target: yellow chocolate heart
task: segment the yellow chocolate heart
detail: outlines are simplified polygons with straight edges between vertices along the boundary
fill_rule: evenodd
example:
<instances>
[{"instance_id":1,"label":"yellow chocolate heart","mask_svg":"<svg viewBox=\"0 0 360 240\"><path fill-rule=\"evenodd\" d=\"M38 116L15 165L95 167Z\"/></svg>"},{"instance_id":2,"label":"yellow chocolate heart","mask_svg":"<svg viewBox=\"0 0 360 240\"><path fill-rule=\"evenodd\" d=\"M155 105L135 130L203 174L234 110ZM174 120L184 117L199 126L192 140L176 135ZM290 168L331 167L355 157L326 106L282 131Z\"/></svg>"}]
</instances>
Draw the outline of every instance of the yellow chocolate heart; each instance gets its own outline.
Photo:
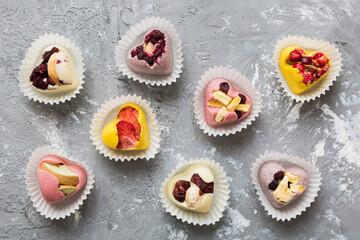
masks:
<instances>
[{"instance_id":1,"label":"yellow chocolate heart","mask_svg":"<svg viewBox=\"0 0 360 240\"><path fill-rule=\"evenodd\" d=\"M300 70L297 68L293 68L293 65L290 64L286 61L289 59L290 55L291 52L296 49L302 49L306 55L313 55L319 52L320 51L309 51L309 52L304 49L300 47L294 46L288 46L283 49L280 54L279 61L280 68L283 75L293 93L298 94L296 95L301 94L317 85L327 74L330 71L326 71L320 78L311 83L309 81L306 85L303 81L303 75L299 74ZM324 52L323 54L329 59L328 64L330 68L331 62L330 64L330 59Z\"/></svg>"},{"instance_id":2,"label":"yellow chocolate heart","mask_svg":"<svg viewBox=\"0 0 360 240\"><path fill-rule=\"evenodd\" d=\"M102 131L102 138L104 143L109 147L115 150L143 150L148 149L150 144L149 131L147 123L145 114L141 108L137 105L133 103L126 103L120 107L117 117L112 121L105 126Z\"/></svg>"},{"instance_id":3,"label":"yellow chocolate heart","mask_svg":"<svg viewBox=\"0 0 360 240\"><path fill-rule=\"evenodd\" d=\"M206 193L201 196L197 195L199 189L195 183L191 182L191 177L192 179L193 174L198 174L204 182L208 183L215 182L215 178L211 168L204 164L194 164L183 173L175 176L171 178L167 184L166 189L166 193L169 200L177 206L182 208L188 210L196 212L205 213L209 211L211 207L214 193ZM174 196L173 192L176 184L176 183L181 180L190 182L191 187L187 189L186 194L186 199L182 202L178 201ZM192 191L193 188L196 191Z\"/></svg>"}]
</instances>

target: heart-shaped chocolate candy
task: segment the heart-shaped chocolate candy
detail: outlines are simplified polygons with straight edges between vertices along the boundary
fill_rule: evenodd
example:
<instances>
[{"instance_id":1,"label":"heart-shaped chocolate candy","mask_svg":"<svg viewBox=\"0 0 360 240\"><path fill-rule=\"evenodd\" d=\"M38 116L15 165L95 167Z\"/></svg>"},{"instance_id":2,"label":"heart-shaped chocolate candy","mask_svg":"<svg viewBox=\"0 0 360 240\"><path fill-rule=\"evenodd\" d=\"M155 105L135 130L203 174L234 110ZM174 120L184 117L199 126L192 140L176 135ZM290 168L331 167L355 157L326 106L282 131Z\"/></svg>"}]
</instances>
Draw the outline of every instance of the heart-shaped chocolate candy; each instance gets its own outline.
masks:
<instances>
[{"instance_id":1,"label":"heart-shaped chocolate candy","mask_svg":"<svg viewBox=\"0 0 360 240\"><path fill-rule=\"evenodd\" d=\"M69 52L63 47L56 45L51 45L46 48L42 54L42 59L39 65L35 67L30 76L30 81L32 85L37 91L50 93L63 92L70 91L76 89L78 85L78 77L75 64Z\"/></svg>"},{"instance_id":2,"label":"heart-shaped chocolate candy","mask_svg":"<svg viewBox=\"0 0 360 240\"><path fill-rule=\"evenodd\" d=\"M205 89L204 96L204 110L205 120L208 125L214 127L229 124L235 122L240 121L246 117L250 113L252 109L252 102L249 96L243 92L235 88L231 82L223 78L218 77L212 80L208 83Z\"/></svg>"},{"instance_id":3,"label":"heart-shaped chocolate candy","mask_svg":"<svg viewBox=\"0 0 360 240\"><path fill-rule=\"evenodd\" d=\"M47 202L51 204L61 201L73 195L79 191L85 186L87 179L87 174L83 168L75 164L70 163L66 160L58 156L54 155L47 155L41 159L40 164L39 162L37 173L38 181L42 195Z\"/></svg>"},{"instance_id":4,"label":"heart-shaped chocolate candy","mask_svg":"<svg viewBox=\"0 0 360 240\"><path fill-rule=\"evenodd\" d=\"M261 165L258 174L258 179L262 190L273 207L277 208L281 208L289 204L297 199L306 189L309 181L307 172L302 168L296 165L292 165L287 167L282 166L279 162L275 161L267 161Z\"/></svg>"},{"instance_id":5,"label":"heart-shaped chocolate candy","mask_svg":"<svg viewBox=\"0 0 360 240\"><path fill-rule=\"evenodd\" d=\"M316 51L307 51L302 48L295 46L288 46L283 49L280 54L279 63L281 71L284 77L293 93L300 94L310 89L319 83L327 74L329 70L331 63L329 58L326 54Z\"/></svg>"},{"instance_id":6,"label":"heart-shaped chocolate candy","mask_svg":"<svg viewBox=\"0 0 360 240\"><path fill-rule=\"evenodd\" d=\"M117 116L114 120L110 122L103 128L102 133L102 138L104 143L109 147L115 150L144 150L148 148L150 143L149 136L149 132L145 114L141 108L137 105L133 103L126 103L121 106Z\"/></svg>"},{"instance_id":7,"label":"heart-shaped chocolate candy","mask_svg":"<svg viewBox=\"0 0 360 240\"><path fill-rule=\"evenodd\" d=\"M167 184L166 188L166 192L167 196L171 202L180 207L187 210L203 213L205 213L209 211L211 207L213 198L214 186L215 177L211 169L207 165L201 164L194 164L183 173L175 176L171 178Z\"/></svg>"},{"instance_id":8,"label":"heart-shaped chocolate candy","mask_svg":"<svg viewBox=\"0 0 360 240\"><path fill-rule=\"evenodd\" d=\"M127 55L127 64L130 69L135 72L140 74L151 75L155 75L159 76L172 74L173 69L173 59L172 52L171 43L167 34L157 29L152 29L146 34L142 44L139 45L130 49Z\"/></svg>"}]
</instances>

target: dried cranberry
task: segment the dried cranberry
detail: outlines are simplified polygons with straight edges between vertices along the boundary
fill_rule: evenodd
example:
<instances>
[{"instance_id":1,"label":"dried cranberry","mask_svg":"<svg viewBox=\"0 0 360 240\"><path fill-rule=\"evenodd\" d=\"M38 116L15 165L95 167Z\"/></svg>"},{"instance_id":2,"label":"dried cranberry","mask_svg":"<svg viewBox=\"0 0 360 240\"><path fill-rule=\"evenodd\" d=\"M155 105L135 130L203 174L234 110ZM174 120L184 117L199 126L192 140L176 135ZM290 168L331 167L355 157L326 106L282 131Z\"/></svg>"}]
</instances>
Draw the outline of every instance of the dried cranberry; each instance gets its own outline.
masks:
<instances>
[{"instance_id":1,"label":"dried cranberry","mask_svg":"<svg viewBox=\"0 0 360 240\"><path fill-rule=\"evenodd\" d=\"M221 84L220 82L219 89L219 90L225 93L226 95L228 92L230 87L228 83L226 82L222 82Z\"/></svg>"},{"instance_id":2,"label":"dried cranberry","mask_svg":"<svg viewBox=\"0 0 360 240\"><path fill-rule=\"evenodd\" d=\"M47 69L47 65L48 61L52 54L59 51L59 49L55 47L53 47L50 51L46 51L43 55L43 59L41 63L36 67L33 70L30 76L30 80L32 83L34 87L44 90L48 88L49 85L55 85L55 82L49 77Z\"/></svg>"},{"instance_id":3,"label":"dried cranberry","mask_svg":"<svg viewBox=\"0 0 360 240\"><path fill-rule=\"evenodd\" d=\"M279 180L283 179L284 175L284 172L283 171L279 171L274 174L274 178L275 180Z\"/></svg>"},{"instance_id":4,"label":"dried cranberry","mask_svg":"<svg viewBox=\"0 0 360 240\"><path fill-rule=\"evenodd\" d=\"M194 173L191 179L191 183L192 182L197 185L200 189L200 195L202 195L204 193L213 193L214 188L214 184L213 182L209 183L204 182L199 175L200 174Z\"/></svg>"},{"instance_id":5,"label":"dried cranberry","mask_svg":"<svg viewBox=\"0 0 360 240\"><path fill-rule=\"evenodd\" d=\"M305 58L301 58L301 64L305 65L309 65L312 64L312 57L303 57Z\"/></svg>"},{"instance_id":6,"label":"dried cranberry","mask_svg":"<svg viewBox=\"0 0 360 240\"><path fill-rule=\"evenodd\" d=\"M46 63L47 63L51 55L56 52L59 52L59 49L55 47L53 47L50 51L46 51L43 55L43 61L41 62Z\"/></svg>"},{"instance_id":7,"label":"dried cranberry","mask_svg":"<svg viewBox=\"0 0 360 240\"><path fill-rule=\"evenodd\" d=\"M274 180L274 181L271 182L268 186L269 189L274 191L278 186L278 182Z\"/></svg>"},{"instance_id":8,"label":"dried cranberry","mask_svg":"<svg viewBox=\"0 0 360 240\"><path fill-rule=\"evenodd\" d=\"M241 111L239 111L235 110L235 112L237 115L237 119L239 119L242 115Z\"/></svg>"},{"instance_id":9,"label":"dried cranberry","mask_svg":"<svg viewBox=\"0 0 360 240\"><path fill-rule=\"evenodd\" d=\"M190 188L190 182L188 181L180 180L176 182L174 190L173 189L173 194L174 198L180 202L184 202L185 201L186 193L187 189Z\"/></svg>"},{"instance_id":10,"label":"dried cranberry","mask_svg":"<svg viewBox=\"0 0 360 240\"><path fill-rule=\"evenodd\" d=\"M245 95L244 95L240 93L238 95L241 99L240 104L245 104L246 100L246 99Z\"/></svg>"}]
</instances>

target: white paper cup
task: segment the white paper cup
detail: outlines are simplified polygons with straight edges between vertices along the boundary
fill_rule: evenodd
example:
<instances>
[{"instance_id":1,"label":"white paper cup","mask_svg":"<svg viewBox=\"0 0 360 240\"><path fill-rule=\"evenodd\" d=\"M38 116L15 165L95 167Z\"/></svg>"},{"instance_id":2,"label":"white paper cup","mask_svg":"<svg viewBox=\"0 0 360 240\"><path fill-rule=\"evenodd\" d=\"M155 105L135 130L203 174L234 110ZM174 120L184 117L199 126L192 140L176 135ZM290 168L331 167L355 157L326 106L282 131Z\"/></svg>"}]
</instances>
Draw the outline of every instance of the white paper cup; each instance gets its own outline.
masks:
<instances>
[{"instance_id":1,"label":"white paper cup","mask_svg":"<svg viewBox=\"0 0 360 240\"><path fill-rule=\"evenodd\" d=\"M259 115L261 111L262 105L261 95L247 79L242 75L234 69L227 67L219 66L211 68L202 75L200 80L195 90L194 105L194 111L197 122L202 130L210 136L218 136L234 134L248 127ZM207 85L210 81L217 77L221 77L230 81L234 86L236 88L244 92L251 98L252 102L252 109L249 115L245 118L240 121L230 124L216 127L212 127L207 124L205 120L204 111L204 92Z\"/></svg>"},{"instance_id":2,"label":"white paper cup","mask_svg":"<svg viewBox=\"0 0 360 240\"><path fill-rule=\"evenodd\" d=\"M147 102L140 97L135 95L128 95L126 96L116 97L108 101L101 105L100 109L94 115L90 128L90 137L97 150L106 157L108 157L115 160L115 161L136 160L140 158L148 160L155 157L159 150L161 138L159 128L157 125L156 115L153 113L153 109L149 106ZM135 103L144 111L149 129L150 145L148 149L144 150L124 151L118 150L114 150L105 145L102 139L101 133L104 126L114 119L117 115L120 107L126 103Z\"/></svg>"},{"instance_id":3,"label":"white paper cup","mask_svg":"<svg viewBox=\"0 0 360 240\"><path fill-rule=\"evenodd\" d=\"M52 220L57 219L64 218L76 212L83 203L92 188L95 181L94 179L94 175L90 169L82 162L72 157L67 157L67 155L57 149L53 149L49 146L43 146L35 149L32 154L27 165L25 172L25 182L27 190L33 205L40 214ZM47 155L56 155L63 158L71 163L77 164L84 169L87 175L87 181L84 187L80 191L66 199L56 203L52 204L45 201L41 192L38 181L37 175L38 165L42 158Z\"/></svg>"},{"instance_id":4,"label":"white paper cup","mask_svg":"<svg viewBox=\"0 0 360 240\"><path fill-rule=\"evenodd\" d=\"M50 33L51 34L46 34L40 37L33 42L27 52L20 68L19 77L19 84L21 91L26 96L30 99L43 103L52 105L71 100L71 99L76 97L76 93L77 95L83 87L84 81L84 65L82 56L80 51L71 40L63 36L58 34ZM35 89L30 81L30 76L34 68L40 63L41 55L46 47L50 45L59 45L65 48L70 54L74 61L79 81L76 89L70 91L55 93L50 93L40 92Z\"/></svg>"},{"instance_id":5,"label":"white paper cup","mask_svg":"<svg viewBox=\"0 0 360 240\"><path fill-rule=\"evenodd\" d=\"M329 90L330 86L332 86L334 81L336 81L336 77L340 76L340 72L342 69L342 62L341 54L337 48L329 43L322 40L313 39L295 35L296 36L287 36L280 40L278 40L275 46L273 59L274 58L275 69L277 73L278 80L280 83L280 87L283 88L289 98L298 102L304 102L314 100L322 95L325 95L325 92ZM286 47L291 45L295 45L299 47L303 48L308 51L317 51L322 52L328 55L331 61L331 65L329 69L328 74L315 86L303 93L298 95L292 92L283 75L280 69L279 63L279 59L281 51Z\"/></svg>"},{"instance_id":6,"label":"white paper cup","mask_svg":"<svg viewBox=\"0 0 360 240\"><path fill-rule=\"evenodd\" d=\"M135 81L137 81L151 85L164 86L171 83L176 82L177 78L179 78L182 71L183 63L183 55L182 51L181 42L177 33L173 26L170 22L163 18L157 17L148 17L130 28L125 35L121 37L116 48L115 57L120 72ZM129 50L138 45L141 44L147 32L154 28L158 29L166 33L171 41L173 56L173 71L170 75L164 76L154 76L139 74L132 71L128 66L126 60L127 54Z\"/></svg>"},{"instance_id":7,"label":"white paper cup","mask_svg":"<svg viewBox=\"0 0 360 240\"><path fill-rule=\"evenodd\" d=\"M256 192L262 205L268 213L270 215L278 221L289 221L292 219L294 219L308 208L317 196L320 189L322 179L321 174L318 168L307 161L298 157L293 156L276 152L268 152L263 155L260 155L253 164L251 169L251 173L252 181L255 186ZM292 165L296 165L304 169L307 173L309 178L309 182L307 187L305 191L295 201L284 207L279 209L273 207L270 203L265 195L261 189L258 177L258 173L260 168L263 163L270 160L274 160L280 163L285 167Z\"/></svg>"},{"instance_id":8,"label":"white paper cup","mask_svg":"<svg viewBox=\"0 0 360 240\"><path fill-rule=\"evenodd\" d=\"M228 204L228 200L230 197L230 192L228 180L226 176L226 173L220 165L213 160L205 159L196 159L183 162L178 164L175 169L171 172L162 184L162 186L160 189L160 194L161 202L166 211L177 218L182 220L182 222L186 222L190 224L199 225L206 225L215 224L223 216L223 212ZM172 203L168 198L166 194L166 185L171 178L176 175L180 174L184 172L191 166L197 163L201 163L206 165L210 167L213 172L215 176L214 187L214 195L212 205L210 211L207 213L200 213L186 210L179 207Z\"/></svg>"}]
</instances>

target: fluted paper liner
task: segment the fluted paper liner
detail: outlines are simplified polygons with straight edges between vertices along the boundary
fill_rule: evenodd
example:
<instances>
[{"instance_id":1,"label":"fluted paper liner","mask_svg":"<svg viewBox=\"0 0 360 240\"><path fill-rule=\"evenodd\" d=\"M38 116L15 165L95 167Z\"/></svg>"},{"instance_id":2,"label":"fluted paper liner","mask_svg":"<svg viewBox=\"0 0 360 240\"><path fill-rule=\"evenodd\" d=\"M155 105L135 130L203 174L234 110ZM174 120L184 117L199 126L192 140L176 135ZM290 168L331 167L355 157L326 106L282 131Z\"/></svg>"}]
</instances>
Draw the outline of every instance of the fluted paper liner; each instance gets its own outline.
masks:
<instances>
[{"instance_id":1,"label":"fluted paper liner","mask_svg":"<svg viewBox=\"0 0 360 240\"><path fill-rule=\"evenodd\" d=\"M169 21L164 18L156 17L148 17L130 28L125 35L121 37L116 48L115 57L119 70L122 74L127 76L135 81L137 81L151 85L164 86L171 83L176 82L177 78L179 78L182 71L183 63L183 56L180 38L173 26ZM173 67L173 71L170 75L164 76L155 76L140 74L136 73L129 68L126 61L127 54L129 50L138 45L141 44L147 32L155 28L161 30L167 34L171 42L174 62Z\"/></svg>"},{"instance_id":2,"label":"fluted paper liner","mask_svg":"<svg viewBox=\"0 0 360 240\"><path fill-rule=\"evenodd\" d=\"M93 144L100 153L107 157L116 161L135 160L142 158L148 160L155 157L158 152L160 145L161 138L159 128L157 125L156 115L153 113L153 109L149 106L147 102L140 97L135 95L128 95L126 96L116 97L108 101L101 105L100 109L94 115L91 126L90 133ZM104 126L114 119L117 115L120 107L126 103L135 103L142 109L146 116L146 120L148 125L149 130L150 144L149 148L145 150L114 150L105 145L102 139L101 133Z\"/></svg>"},{"instance_id":3,"label":"fluted paper liner","mask_svg":"<svg viewBox=\"0 0 360 240\"><path fill-rule=\"evenodd\" d=\"M242 75L234 69L227 67L219 66L211 68L202 75L200 80L195 90L194 105L194 111L197 122L202 130L210 136L218 136L234 134L248 127L259 115L261 111L262 105L261 95L254 87L246 77ZM235 88L240 90L247 94L251 98L252 102L252 109L249 115L245 118L240 121L225 125L222 126L212 127L207 124L205 120L204 111L204 92L207 85L210 81L218 77L220 77L229 80L233 84Z\"/></svg>"},{"instance_id":4,"label":"fluted paper liner","mask_svg":"<svg viewBox=\"0 0 360 240\"><path fill-rule=\"evenodd\" d=\"M340 76L340 72L342 69L342 61L341 54L338 49L327 41L309 38L302 36L287 36L282 39L277 41L274 51L274 57L275 69L277 73L278 80L280 83L281 88L283 88L289 98L298 102L304 102L314 100L318 97L325 94L333 84L337 77ZM328 55L331 61L331 65L329 69L328 74L315 86L303 93L298 95L292 92L283 75L280 68L279 63L279 59L281 51L286 47L291 45L295 45L299 47L303 48L308 51L317 51L322 52Z\"/></svg>"},{"instance_id":5,"label":"fluted paper liner","mask_svg":"<svg viewBox=\"0 0 360 240\"><path fill-rule=\"evenodd\" d=\"M214 224L219 221L222 216L224 211L228 204L228 200L230 197L230 192L228 180L226 176L226 173L220 165L213 160L206 159L200 158L202 159L195 159L183 162L178 164L175 169L171 172L162 184L162 186L160 189L160 194L161 202L166 211L177 218L182 220L182 222L186 222L190 224L199 225L207 225ZM180 174L184 172L191 166L197 163L201 163L206 165L210 167L213 172L215 177L214 186L214 195L212 205L210 210L206 213L200 213L186 210L179 207L172 203L168 198L166 194L166 185L171 178L176 175Z\"/></svg>"},{"instance_id":6,"label":"fluted paper liner","mask_svg":"<svg viewBox=\"0 0 360 240\"><path fill-rule=\"evenodd\" d=\"M264 154L259 156L253 164L251 169L251 173L252 181L255 186L256 192L262 205L271 217L276 219L278 221L289 221L292 219L294 219L308 208L317 196L320 189L322 177L320 172L318 168L307 161L298 157L280 153L276 152L267 152ZM304 169L307 173L309 178L309 182L307 187L305 191L298 198L288 205L282 208L278 209L273 207L262 190L259 182L258 173L260 168L263 163L272 160L277 161L285 167L292 165L296 165Z\"/></svg>"},{"instance_id":7,"label":"fluted paper liner","mask_svg":"<svg viewBox=\"0 0 360 240\"><path fill-rule=\"evenodd\" d=\"M95 181L94 179L94 175L90 169L82 162L72 157L67 157L67 155L60 150L54 149L49 146L43 146L35 149L32 154L27 165L25 172L25 182L27 190L33 205L40 214L47 218L52 219L50 220L64 218L71 215L71 214L76 212L83 203L92 188ZM87 181L84 187L80 191L66 199L56 203L51 204L45 201L41 192L38 181L37 175L38 165L42 158L47 155L56 155L65 159L71 163L77 164L84 169L87 175Z\"/></svg>"},{"instance_id":8,"label":"fluted paper liner","mask_svg":"<svg viewBox=\"0 0 360 240\"><path fill-rule=\"evenodd\" d=\"M71 100L73 97L74 99L83 87L84 81L84 65L82 56L80 51L71 40L63 36L58 34L50 33L51 34L46 34L40 37L33 42L27 52L20 68L19 77L19 84L21 91L26 96L30 99L43 103L52 105ZM70 91L54 93L46 93L37 91L32 85L30 81L30 76L34 68L38 65L43 52L45 48L50 45L59 45L65 48L70 54L74 61L79 81L76 89Z\"/></svg>"}]
</instances>

